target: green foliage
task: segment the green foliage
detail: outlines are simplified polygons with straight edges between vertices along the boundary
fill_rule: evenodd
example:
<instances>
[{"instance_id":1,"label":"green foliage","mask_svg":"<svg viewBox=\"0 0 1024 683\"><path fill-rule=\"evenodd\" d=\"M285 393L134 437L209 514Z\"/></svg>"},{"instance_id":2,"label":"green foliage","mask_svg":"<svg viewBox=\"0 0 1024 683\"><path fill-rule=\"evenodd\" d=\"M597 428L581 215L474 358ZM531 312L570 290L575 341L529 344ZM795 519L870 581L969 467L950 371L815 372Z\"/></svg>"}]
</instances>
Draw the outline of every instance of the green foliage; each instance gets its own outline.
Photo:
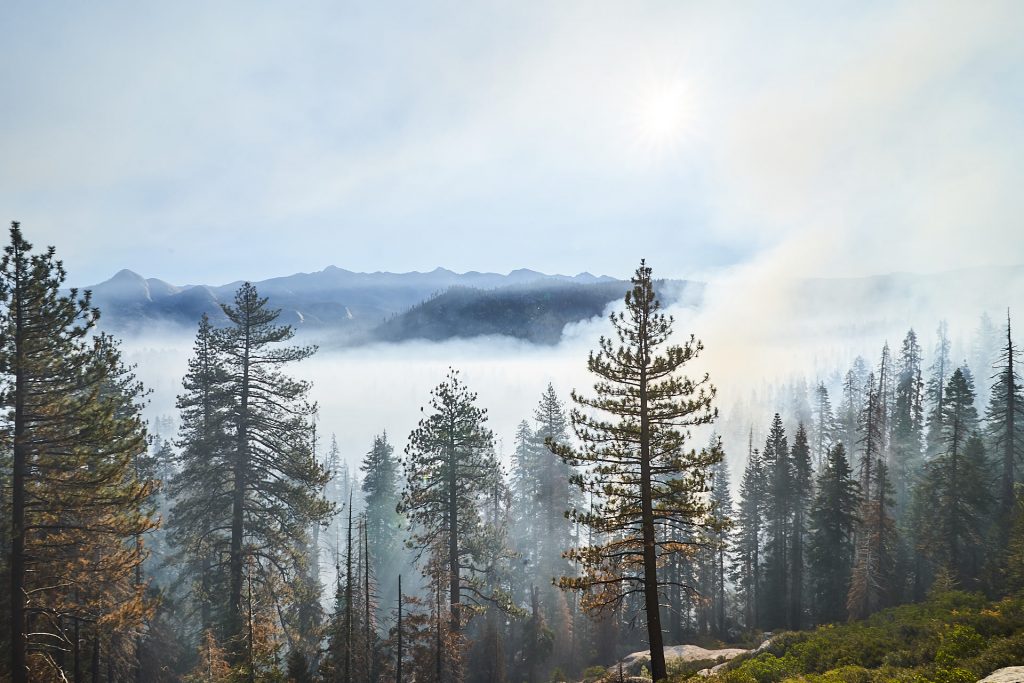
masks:
<instances>
[{"instance_id":1,"label":"green foliage","mask_svg":"<svg viewBox=\"0 0 1024 683\"><path fill-rule=\"evenodd\" d=\"M735 660L728 670L704 680L732 683L771 683L793 681L812 683L872 683L888 681L960 683L975 681L996 669L1018 663L1024 658L1024 597L1015 597L989 604L982 595L952 591L934 595L926 602L883 610L862 621L848 624L820 626L813 631L789 633L778 636L756 656ZM687 680L687 672L674 678L678 681Z\"/></svg>"}]
</instances>

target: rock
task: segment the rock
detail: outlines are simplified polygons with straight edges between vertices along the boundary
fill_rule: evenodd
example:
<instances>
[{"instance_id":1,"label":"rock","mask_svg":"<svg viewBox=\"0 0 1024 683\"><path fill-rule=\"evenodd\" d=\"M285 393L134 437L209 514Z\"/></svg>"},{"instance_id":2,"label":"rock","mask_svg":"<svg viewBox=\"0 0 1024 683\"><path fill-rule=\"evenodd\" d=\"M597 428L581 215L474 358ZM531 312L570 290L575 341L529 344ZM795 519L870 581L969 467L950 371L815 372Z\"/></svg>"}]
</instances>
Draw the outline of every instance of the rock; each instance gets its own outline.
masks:
<instances>
[{"instance_id":1,"label":"rock","mask_svg":"<svg viewBox=\"0 0 1024 683\"><path fill-rule=\"evenodd\" d=\"M992 673L988 676L980 680L978 683L1024 683L1024 666L1014 666L1000 669Z\"/></svg>"},{"instance_id":2,"label":"rock","mask_svg":"<svg viewBox=\"0 0 1024 683\"><path fill-rule=\"evenodd\" d=\"M724 662L749 651L741 648L706 649L695 645L682 645L668 646L664 647L666 662L681 660L687 662L707 660L712 661ZM622 660L623 669L632 673L638 672L641 666L649 666L650 656L647 650L631 653ZM611 670L615 669L614 665Z\"/></svg>"}]
</instances>

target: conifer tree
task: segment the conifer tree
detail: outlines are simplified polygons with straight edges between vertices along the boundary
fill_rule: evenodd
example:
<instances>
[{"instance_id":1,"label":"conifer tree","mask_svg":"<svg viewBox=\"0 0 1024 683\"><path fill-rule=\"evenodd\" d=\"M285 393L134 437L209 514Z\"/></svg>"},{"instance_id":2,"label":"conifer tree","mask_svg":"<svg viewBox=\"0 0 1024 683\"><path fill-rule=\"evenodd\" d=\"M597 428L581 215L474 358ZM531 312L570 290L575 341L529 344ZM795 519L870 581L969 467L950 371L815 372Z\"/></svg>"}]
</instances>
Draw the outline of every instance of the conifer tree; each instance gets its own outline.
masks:
<instances>
[{"instance_id":1,"label":"conifer tree","mask_svg":"<svg viewBox=\"0 0 1024 683\"><path fill-rule=\"evenodd\" d=\"M943 449L942 424L942 417L944 409L944 392L950 376L953 370L950 354L951 344L948 334L948 326L945 320L939 324L937 332L937 339L934 352L934 358L930 367L931 374L926 386L926 395L929 407L927 418L926 456L929 460Z\"/></svg>"},{"instance_id":2,"label":"conifer tree","mask_svg":"<svg viewBox=\"0 0 1024 683\"><path fill-rule=\"evenodd\" d=\"M849 589L851 568L854 557L854 538L859 502L859 487L854 478L842 443L838 443L829 450L828 456L817 478L817 486L810 512L810 527L808 541L808 561L812 598L812 611L817 622L832 622L841 620L846 614L846 597Z\"/></svg>"},{"instance_id":3,"label":"conifer tree","mask_svg":"<svg viewBox=\"0 0 1024 683\"><path fill-rule=\"evenodd\" d=\"M854 564L847 601L848 611L851 619L862 618L876 611L887 604L894 592L893 580L896 541L894 520L891 515L892 497L892 485L885 456L888 436L888 407L886 399L888 368L888 345L883 348L878 376L871 372L868 381L867 402L862 413L863 431L860 470L860 485L863 496L859 515Z\"/></svg>"},{"instance_id":4,"label":"conifer tree","mask_svg":"<svg viewBox=\"0 0 1024 683\"><path fill-rule=\"evenodd\" d=\"M431 391L430 410L410 435L404 461L405 487L401 495L400 511L408 517L413 529L410 543L417 549L417 558L429 560L423 566L426 575L442 568L447 586L449 612L447 630L452 641L450 663L453 681L461 678L462 656L461 634L464 621L469 615L464 601L484 597L480 579L487 571L482 507L491 491L492 481L499 469L493 454L493 435L486 425L486 411L476 405L477 396L464 385L456 370L450 369L447 378Z\"/></svg>"},{"instance_id":5,"label":"conifer tree","mask_svg":"<svg viewBox=\"0 0 1024 683\"><path fill-rule=\"evenodd\" d=\"M847 609L851 620L863 618L888 605L893 594L896 537L895 526L890 510L893 503L891 483L888 476L888 467L884 460L879 459L871 470L859 513L854 559L847 601Z\"/></svg>"},{"instance_id":6,"label":"conifer tree","mask_svg":"<svg viewBox=\"0 0 1024 683\"><path fill-rule=\"evenodd\" d=\"M865 360L858 356L844 378L842 390L842 401L839 411L839 420L842 441L848 453L852 453L861 440L861 432L862 424L861 419L868 382L868 372Z\"/></svg>"},{"instance_id":7,"label":"conifer tree","mask_svg":"<svg viewBox=\"0 0 1024 683\"><path fill-rule=\"evenodd\" d=\"M247 582L255 582L259 599L283 600L282 590L266 597L262 586L270 575L291 582L303 572L308 562L309 529L329 516L332 508L320 495L329 477L315 459L310 444L310 419L316 409L306 401L309 383L293 380L282 372L282 366L308 357L315 350L310 347L279 347L294 335L290 327L275 324L281 311L270 309L251 284L245 282L236 293L233 305L221 305L230 325L199 335L208 334L220 377L217 393L227 398L226 416L214 425L225 432L215 442L221 450L211 459L201 456L183 463L182 478L204 483L182 490L174 509L176 515L190 515L192 507L202 511L210 525L195 531L226 541L226 603L221 606L226 644L234 667L243 664L247 639L245 620L271 611L256 613L246 608ZM197 361L202 342L197 338ZM183 452L192 446L183 443Z\"/></svg>"},{"instance_id":8,"label":"conifer tree","mask_svg":"<svg viewBox=\"0 0 1024 683\"><path fill-rule=\"evenodd\" d=\"M928 465L924 482L925 494L931 502L931 522L921 530L925 537L925 546L936 565L945 570L964 587L972 587L980 572L980 553L987 525L989 471L981 439L977 432L978 423L973 387L962 369L958 368L953 373L944 391L942 423L943 449Z\"/></svg>"},{"instance_id":9,"label":"conifer tree","mask_svg":"<svg viewBox=\"0 0 1024 683\"><path fill-rule=\"evenodd\" d=\"M368 552L371 563L371 571L382 591L379 597L381 605L390 605L394 599L393 586L400 570L401 541L400 537L402 520L396 509L400 499L399 463L385 431L374 438L372 447L365 456L360 469L364 474L361 486L364 495Z\"/></svg>"},{"instance_id":10,"label":"conifer tree","mask_svg":"<svg viewBox=\"0 0 1024 683\"><path fill-rule=\"evenodd\" d=\"M82 672L86 656L78 645L91 633L93 659L98 655L101 638L134 649L136 641L127 634L141 628L151 609L137 571L147 554L139 538L156 526L147 503L154 489L152 481L140 481L135 472L135 459L147 449L145 431L140 417L142 388L121 362L117 345L105 336L87 339L99 313L91 307L89 293L79 298L77 290L62 293L65 272L52 247L35 255L15 222L0 267L0 299L5 305L0 320L0 369L7 383L1 399L8 411L4 433L12 456L9 573L9 675L15 683L25 683L29 670L60 679L72 670ZM67 663L62 650L71 643L73 659Z\"/></svg>"},{"instance_id":11,"label":"conifer tree","mask_svg":"<svg viewBox=\"0 0 1024 683\"><path fill-rule=\"evenodd\" d=\"M924 386L922 376L922 356L915 332L912 328L907 333L902 343L896 369L896 383L894 411L892 417L892 430L891 467L894 483L897 518L901 517L910 503L910 491L922 465L922 432L924 425Z\"/></svg>"},{"instance_id":12,"label":"conifer tree","mask_svg":"<svg viewBox=\"0 0 1024 683\"><path fill-rule=\"evenodd\" d=\"M766 477L765 504L766 544L764 576L765 580L762 618L766 628L775 628L787 624L787 601L790 596L788 580L792 567L789 549L793 506L794 470L787 439L780 414L776 412L762 454Z\"/></svg>"},{"instance_id":13,"label":"conifer tree","mask_svg":"<svg viewBox=\"0 0 1024 683\"><path fill-rule=\"evenodd\" d=\"M205 313L199 323L187 372L183 380L183 393L176 399L182 420L177 444L180 450L177 460L179 469L168 484L167 495L174 504L167 519L170 542L180 550L180 574L191 583L186 595L198 607L201 632L205 634L214 627L214 610L221 603L213 596L225 594L224 574L217 571L218 559L229 547L228 529L220 524L230 517L230 489L228 479L221 475L230 469L230 438L227 424L231 408L227 387L227 374L214 342L214 329ZM182 505L175 504L181 500L190 501Z\"/></svg>"},{"instance_id":14,"label":"conifer tree","mask_svg":"<svg viewBox=\"0 0 1024 683\"><path fill-rule=\"evenodd\" d=\"M741 496L737 516L738 530L735 555L737 589L743 601L743 623L749 630L761 626L760 604L762 600L762 578L763 546L762 541L766 491L768 484L760 452L752 447L752 432L751 443L748 449L748 458L742 479L740 491Z\"/></svg>"},{"instance_id":15,"label":"conifer tree","mask_svg":"<svg viewBox=\"0 0 1024 683\"><path fill-rule=\"evenodd\" d=\"M713 506L713 513L720 524L712 533L711 555L712 565L712 588L710 596L714 604L713 619L714 631L719 638L725 638L727 629L726 618L727 611L728 557L731 550L731 533L734 513L731 492L728 462L724 458L713 466L711 478L711 498Z\"/></svg>"},{"instance_id":16,"label":"conifer tree","mask_svg":"<svg viewBox=\"0 0 1024 683\"><path fill-rule=\"evenodd\" d=\"M716 414L711 405L714 393L706 375L696 381L680 376L684 365L697 357L703 347L693 336L681 346L669 345L673 319L661 313L649 267L642 261L625 296L625 311L610 315L619 345L602 336L598 351L589 355L587 369L597 377L594 399L573 392L572 426L581 444L579 450L564 443L551 446L570 466L590 468L572 476L584 495L592 492L599 497L592 510L574 509L571 517L598 534L592 544L571 549L566 556L582 568L582 576L560 578L561 587L581 591L584 609L595 610L616 606L632 595L642 595L654 681L666 678L659 591L667 584L658 575L658 566L668 555L689 550L699 532L715 528L707 493L709 469L724 456L719 449L685 452L689 426L711 423ZM659 525L668 533L658 540Z\"/></svg>"},{"instance_id":17,"label":"conifer tree","mask_svg":"<svg viewBox=\"0 0 1024 683\"><path fill-rule=\"evenodd\" d=\"M537 488L539 495L533 514L543 520L539 533L539 580L549 586L555 577L566 574L568 567L560 554L571 545L571 526L565 515L570 506L570 470L563 460L551 452L546 446L546 442L565 443L568 438L568 422L562 402L558 398L553 385L549 383L534 413L536 428L533 432L534 446L537 452L534 476L538 479Z\"/></svg>"},{"instance_id":18,"label":"conifer tree","mask_svg":"<svg viewBox=\"0 0 1024 683\"><path fill-rule=\"evenodd\" d=\"M999 460L999 491L997 525L999 547L1005 547L1012 526L1016 504L1014 486L1018 478L1017 466L1024 456L1024 399L1018 367L1020 351L1013 341L1010 316L1008 311L1003 345L995 365L996 372L992 386L990 399L985 413L986 433L992 454Z\"/></svg>"},{"instance_id":19,"label":"conifer tree","mask_svg":"<svg viewBox=\"0 0 1024 683\"><path fill-rule=\"evenodd\" d=\"M814 393L813 428L811 436L813 454L812 459L816 469L820 469L828 455L829 449L839 436L838 428L827 389L823 382L819 382Z\"/></svg>"},{"instance_id":20,"label":"conifer tree","mask_svg":"<svg viewBox=\"0 0 1024 683\"><path fill-rule=\"evenodd\" d=\"M810 449L804 424L799 424L790 454L792 473L792 487L791 491L793 519L790 546L791 551L790 564L790 607L789 627L794 630L799 630L804 620L806 587L805 570L805 548L808 521L807 514L812 492L812 473Z\"/></svg>"}]
</instances>

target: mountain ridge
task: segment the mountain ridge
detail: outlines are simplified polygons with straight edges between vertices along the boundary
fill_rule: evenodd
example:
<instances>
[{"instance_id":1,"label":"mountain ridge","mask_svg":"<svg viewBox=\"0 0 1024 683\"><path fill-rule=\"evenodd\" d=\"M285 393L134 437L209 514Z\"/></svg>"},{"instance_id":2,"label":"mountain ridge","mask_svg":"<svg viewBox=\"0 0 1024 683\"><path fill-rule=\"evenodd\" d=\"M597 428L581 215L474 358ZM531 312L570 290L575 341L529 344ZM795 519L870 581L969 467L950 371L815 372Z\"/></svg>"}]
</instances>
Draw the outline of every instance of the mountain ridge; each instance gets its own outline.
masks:
<instances>
[{"instance_id":1,"label":"mountain ridge","mask_svg":"<svg viewBox=\"0 0 1024 683\"><path fill-rule=\"evenodd\" d=\"M461 290L460 301L487 299L493 291L504 290L503 301L519 301L511 307L522 315L506 326L494 320L480 328L487 330L500 328L510 335L552 343L551 326L577 321L581 316L622 296L629 283L606 276L596 276L587 272L575 275L547 274L521 267L506 274L475 271L459 273L440 267L428 272L356 272L330 265L321 271L295 273L252 282L261 294L270 298L272 306L282 309L281 322L295 326L300 333L313 332L344 343L364 343L378 339L373 330L428 301L453 290ZM94 304L102 310L101 325L108 331L131 334L161 323L192 326L204 312L218 323L226 322L220 304L230 303L242 280L219 285L176 285L123 268L107 280L82 289L91 290ZM478 329L468 321L450 320L452 327L443 334L434 329L433 336L444 338L465 336L462 323ZM547 330L542 334L529 328L543 316ZM421 338L415 330L405 327L411 338ZM471 306L476 318L481 318L480 306ZM395 325L391 325L388 339L395 339ZM532 308L524 308L522 301L532 300Z\"/></svg>"}]
</instances>

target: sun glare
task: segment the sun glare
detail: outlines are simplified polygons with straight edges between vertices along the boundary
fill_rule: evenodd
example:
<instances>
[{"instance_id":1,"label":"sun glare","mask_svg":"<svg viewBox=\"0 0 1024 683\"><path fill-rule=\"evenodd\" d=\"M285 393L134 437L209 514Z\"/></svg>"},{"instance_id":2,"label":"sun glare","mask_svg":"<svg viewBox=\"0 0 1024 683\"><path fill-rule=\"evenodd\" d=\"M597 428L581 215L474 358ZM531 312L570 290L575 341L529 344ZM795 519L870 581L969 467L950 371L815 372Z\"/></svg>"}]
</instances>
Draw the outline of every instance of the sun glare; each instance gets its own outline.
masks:
<instances>
[{"instance_id":1,"label":"sun glare","mask_svg":"<svg viewBox=\"0 0 1024 683\"><path fill-rule=\"evenodd\" d=\"M663 155L675 151L684 140L692 119L692 103L686 88L679 84L665 84L652 88L640 96L634 114L634 125L637 142L646 152L658 155Z\"/></svg>"}]
</instances>

